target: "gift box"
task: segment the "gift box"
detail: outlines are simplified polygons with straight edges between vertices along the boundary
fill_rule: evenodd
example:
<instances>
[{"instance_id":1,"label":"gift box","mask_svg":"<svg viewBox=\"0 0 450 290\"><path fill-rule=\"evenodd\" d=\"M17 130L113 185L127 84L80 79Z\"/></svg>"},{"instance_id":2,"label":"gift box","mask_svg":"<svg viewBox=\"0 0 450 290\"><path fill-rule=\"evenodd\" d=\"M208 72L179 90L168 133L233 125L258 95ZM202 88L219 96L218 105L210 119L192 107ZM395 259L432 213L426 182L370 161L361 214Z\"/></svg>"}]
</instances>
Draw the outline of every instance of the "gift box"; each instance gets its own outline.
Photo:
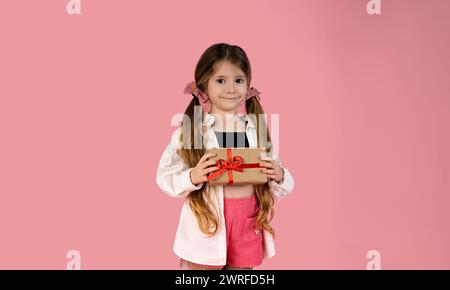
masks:
<instances>
[{"instance_id":1,"label":"gift box","mask_svg":"<svg viewBox=\"0 0 450 290\"><path fill-rule=\"evenodd\" d=\"M218 155L210 159L216 160L219 169L213 172L208 175L208 182L210 186L219 185L226 185L263 184L267 182L267 175L261 172L262 168L259 164L262 161L261 156L267 156L266 148L213 148L211 149L207 149L207 153L212 153Z\"/></svg>"}]
</instances>

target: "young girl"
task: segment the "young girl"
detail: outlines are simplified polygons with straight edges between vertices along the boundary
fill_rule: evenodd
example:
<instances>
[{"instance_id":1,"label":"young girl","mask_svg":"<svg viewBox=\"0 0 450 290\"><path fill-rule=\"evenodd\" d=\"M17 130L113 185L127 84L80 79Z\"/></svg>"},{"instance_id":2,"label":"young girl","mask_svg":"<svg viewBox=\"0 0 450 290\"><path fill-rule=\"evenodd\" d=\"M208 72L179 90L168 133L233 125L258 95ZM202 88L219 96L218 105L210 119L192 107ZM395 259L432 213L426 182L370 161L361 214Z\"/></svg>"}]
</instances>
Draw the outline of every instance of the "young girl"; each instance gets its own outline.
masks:
<instances>
[{"instance_id":1,"label":"young girl","mask_svg":"<svg viewBox=\"0 0 450 290\"><path fill-rule=\"evenodd\" d=\"M273 155L270 144L270 136L264 119L259 116L264 113L260 103L259 91L250 86L251 78L251 68L246 53L238 46L221 43L210 46L202 55L196 66L195 81L186 86L184 93L192 95L192 99L185 113L190 119L172 134L171 141L162 155L157 172L157 183L161 190L173 197L185 198L175 239L173 251L179 256L181 269L251 269L261 264L263 259L272 257L275 253L274 240L274 230L270 225L274 212L274 202L288 195L293 191L294 183L293 177L276 156L262 160L260 164L262 172L268 176L268 182L261 185L230 185L208 186L208 174L217 170L215 155L205 153L206 149L224 147L265 147ZM194 134L196 129L203 135L202 146L195 146L194 139L199 134ZM201 122L195 121L195 113L201 107ZM260 138L260 132L266 132L266 138ZM186 126L190 131L183 130ZM181 146L186 143L191 146ZM232 126L233 130L226 130Z\"/></svg>"}]
</instances>

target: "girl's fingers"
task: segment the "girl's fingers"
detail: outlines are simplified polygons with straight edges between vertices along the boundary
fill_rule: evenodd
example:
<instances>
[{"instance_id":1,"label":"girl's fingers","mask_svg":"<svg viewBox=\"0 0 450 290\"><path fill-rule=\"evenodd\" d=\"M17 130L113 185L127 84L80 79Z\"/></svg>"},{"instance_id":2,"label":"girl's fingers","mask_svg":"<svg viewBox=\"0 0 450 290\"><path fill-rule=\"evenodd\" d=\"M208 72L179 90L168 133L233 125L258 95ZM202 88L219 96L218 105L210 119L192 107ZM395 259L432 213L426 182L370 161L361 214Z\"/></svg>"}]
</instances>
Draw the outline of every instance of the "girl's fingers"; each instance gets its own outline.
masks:
<instances>
[{"instance_id":1,"label":"girl's fingers","mask_svg":"<svg viewBox=\"0 0 450 290\"><path fill-rule=\"evenodd\" d=\"M280 176L277 175L273 175L271 174L269 175L268 173L267 177L270 179L275 179Z\"/></svg>"},{"instance_id":2,"label":"girl's fingers","mask_svg":"<svg viewBox=\"0 0 450 290\"><path fill-rule=\"evenodd\" d=\"M214 157L218 154L212 153L207 153L203 155L199 161L199 163L201 163L207 160L209 158Z\"/></svg>"},{"instance_id":3,"label":"girl's fingers","mask_svg":"<svg viewBox=\"0 0 450 290\"><path fill-rule=\"evenodd\" d=\"M262 169L262 172L268 174L273 175L271 174L276 174L276 171L272 169Z\"/></svg>"},{"instance_id":4,"label":"girl's fingers","mask_svg":"<svg viewBox=\"0 0 450 290\"><path fill-rule=\"evenodd\" d=\"M202 174L206 174L205 175L211 172L215 171L219 169L220 168L216 166L212 166L212 167L207 168L202 171Z\"/></svg>"},{"instance_id":5,"label":"girl's fingers","mask_svg":"<svg viewBox=\"0 0 450 290\"><path fill-rule=\"evenodd\" d=\"M274 161L270 160L270 161L268 160L266 161L264 161L260 162L260 166L262 166L268 168L275 168L276 165L275 165Z\"/></svg>"},{"instance_id":6,"label":"girl's fingers","mask_svg":"<svg viewBox=\"0 0 450 290\"><path fill-rule=\"evenodd\" d=\"M201 167L203 169L207 168L207 167L215 164L218 162L215 160L211 160L213 159L209 160L203 163Z\"/></svg>"}]
</instances>

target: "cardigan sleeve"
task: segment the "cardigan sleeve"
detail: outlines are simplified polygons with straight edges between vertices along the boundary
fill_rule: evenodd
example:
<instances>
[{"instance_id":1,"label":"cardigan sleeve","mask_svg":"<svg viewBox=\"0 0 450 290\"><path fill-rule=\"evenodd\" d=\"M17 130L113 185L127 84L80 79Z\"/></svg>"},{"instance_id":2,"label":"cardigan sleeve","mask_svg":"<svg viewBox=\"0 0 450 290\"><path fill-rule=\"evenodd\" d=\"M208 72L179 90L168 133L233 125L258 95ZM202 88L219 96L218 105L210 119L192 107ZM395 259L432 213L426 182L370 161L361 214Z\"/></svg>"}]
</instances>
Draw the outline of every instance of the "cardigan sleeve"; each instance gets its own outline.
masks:
<instances>
[{"instance_id":1,"label":"cardigan sleeve","mask_svg":"<svg viewBox=\"0 0 450 290\"><path fill-rule=\"evenodd\" d=\"M270 158L277 161L279 165L282 169L284 173L283 179L282 179L280 183L279 183L274 180L270 180L269 183L270 188L272 191L275 197L275 201L278 201L292 194L294 189L295 183L294 179L292 175L289 170L285 167L283 165L279 157L277 156L273 156L272 153Z\"/></svg>"},{"instance_id":2,"label":"cardigan sleeve","mask_svg":"<svg viewBox=\"0 0 450 290\"><path fill-rule=\"evenodd\" d=\"M177 128L172 134L170 142L164 151L162 155L157 169L156 180L157 185L163 192L172 197L179 198L185 197L192 191L200 189L203 185L203 183L196 185L192 184L190 174L193 168L189 168L177 153L177 149L179 145L179 140L181 132L181 128Z\"/></svg>"}]
</instances>

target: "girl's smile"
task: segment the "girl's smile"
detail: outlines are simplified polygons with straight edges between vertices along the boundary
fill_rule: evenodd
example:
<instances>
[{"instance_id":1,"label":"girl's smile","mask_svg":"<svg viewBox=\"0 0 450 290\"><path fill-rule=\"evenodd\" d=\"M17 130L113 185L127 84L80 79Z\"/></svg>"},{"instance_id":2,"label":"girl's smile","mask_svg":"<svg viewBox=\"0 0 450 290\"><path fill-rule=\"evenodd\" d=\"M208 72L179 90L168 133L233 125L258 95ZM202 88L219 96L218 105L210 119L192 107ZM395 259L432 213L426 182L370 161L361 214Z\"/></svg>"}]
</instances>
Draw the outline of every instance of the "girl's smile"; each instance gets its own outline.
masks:
<instances>
[{"instance_id":1,"label":"girl's smile","mask_svg":"<svg viewBox=\"0 0 450 290\"><path fill-rule=\"evenodd\" d=\"M224 97L220 97L220 98L228 100L238 100L241 98L239 97L228 98Z\"/></svg>"}]
</instances>

